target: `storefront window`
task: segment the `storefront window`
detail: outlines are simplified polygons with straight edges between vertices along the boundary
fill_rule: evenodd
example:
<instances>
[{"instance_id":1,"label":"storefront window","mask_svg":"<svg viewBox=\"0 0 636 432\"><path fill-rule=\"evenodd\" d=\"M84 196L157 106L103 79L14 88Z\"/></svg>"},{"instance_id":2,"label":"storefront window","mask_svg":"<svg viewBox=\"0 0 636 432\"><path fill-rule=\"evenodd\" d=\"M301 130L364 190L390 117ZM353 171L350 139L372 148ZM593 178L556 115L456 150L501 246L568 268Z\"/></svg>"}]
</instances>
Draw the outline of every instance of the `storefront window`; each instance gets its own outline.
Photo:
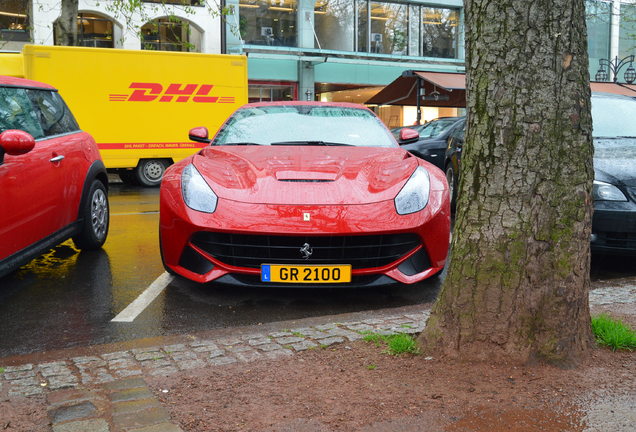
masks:
<instances>
[{"instance_id":1,"label":"storefront window","mask_svg":"<svg viewBox=\"0 0 636 432\"><path fill-rule=\"evenodd\" d=\"M297 32L296 17L297 5L296 0L240 0L239 5L239 23L240 33L242 38L246 44L277 46L288 46L292 47L297 46Z\"/></svg>"},{"instance_id":2,"label":"storefront window","mask_svg":"<svg viewBox=\"0 0 636 432\"><path fill-rule=\"evenodd\" d=\"M611 4L607 2L595 0L586 0L585 4L586 8L586 18L588 37L589 71L592 80L594 76L599 68L599 59L605 59L609 58L610 42L610 26Z\"/></svg>"},{"instance_id":3,"label":"storefront window","mask_svg":"<svg viewBox=\"0 0 636 432\"><path fill-rule=\"evenodd\" d=\"M424 7L421 11L422 17L422 51L421 55L426 57L449 58L456 58L457 54L459 11L455 9L431 8Z\"/></svg>"},{"instance_id":4,"label":"storefront window","mask_svg":"<svg viewBox=\"0 0 636 432\"><path fill-rule=\"evenodd\" d=\"M415 56L419 56L420 34L421 13L421 9L419 6L411 5L409 7L409 55Z\"/></svg>"},{"instance_id":5,"label":"storefront window","mask_svg":"<svg viewBox=\"0 0 636 432\"><path fill-rule=\"evenodd\" d=\"M27 4L28 0L2 0L0 3L0 48L2 48L2 43L6 41L29 41L27 9Z\"/></svg>"},{"instance_id":6,"label":"storefront window","mask_svg":"<svg viewBox=\"0 0 636 432\"><path fill-rule=\"evenodd\" d=\"M80 46L94 47L113 48L114 46L113 29L113 22L110 20L93 14L83 13L78 14L78 40Z\"/></svg>"},{"instance_id":7,"label":"storefront window","mask_svg":"<svg viewBox=\"0 0 636 432\"><path fill-rule=\"evenodd\" d=\"M629 55L636 54L636 4L631 4L621 3L621 23L619 32L620 36L619 43L619 57L622 58Z\"/></svg>"},{"instance_id":8,"label":"storefront window","mask_svg":"<svg viewBox=\"0 0 636 432\"><path fill-rule=\"evenodd\" d=\"M204 0L143 0L143 2L148 3L153 3L170 4L181 5L198 6L202 6Z\"/></svg>"},{"instance_id":9,"label":"storefront window","mask_svg":"<svg viewBox=\"0 0 636 432\"><path fill-rule=\"evenodd\" d=\"M146 24L141 28L142 38L141 49L148 50L175 51L181 51L200 52L201 32L192 26L188 21L180 19L176 17L166 17L157 19Z\"/></svg>"},{"instance_id":10,"label":"storefront window","mask_svg":"<svg viewBox=\"0 0 636 432\"><path fill-rule=\"evenodd\" d=\"M349 51L354 51L354 6L352 0L319 0L315 2L314 17L314 23L316 36L322 49Z\"/></svg>"},{"instance_id":11,"label":"storefront window","mask_svg":"<svg viewBox=\"0 0 636 432\"><path fill-rule=\"evenodd\" d=\"M369 10L367 1L359 1L358 5L357 36L357 51L362 52L368 52L369 26L368 28L369 20Z\"/></svg>"},{"instance_id":12,"label":"storefront window","mask_svg":"<svg viewBox=\"0 0 636 432\"><path fill-rule=\"evenodd\" d=\"M248 99L249 103L258 102L285 101L297 99L296 94L297 91L295 83L272 83L266 82L256 83L250 82L248 86Z\"/></svg>"},{"instance_id":13,"label":"storefront window","mask_svg":"<svg viewBox=\"0 0 636 432\"><path fill-rule=\"evenodd\" d=\"M370 52L377 53L403 55L407 54L408 44L408 6L404 4L377 2L370 2L370 23L371 27L370 40Z\"/></svg>"}]
</instances>

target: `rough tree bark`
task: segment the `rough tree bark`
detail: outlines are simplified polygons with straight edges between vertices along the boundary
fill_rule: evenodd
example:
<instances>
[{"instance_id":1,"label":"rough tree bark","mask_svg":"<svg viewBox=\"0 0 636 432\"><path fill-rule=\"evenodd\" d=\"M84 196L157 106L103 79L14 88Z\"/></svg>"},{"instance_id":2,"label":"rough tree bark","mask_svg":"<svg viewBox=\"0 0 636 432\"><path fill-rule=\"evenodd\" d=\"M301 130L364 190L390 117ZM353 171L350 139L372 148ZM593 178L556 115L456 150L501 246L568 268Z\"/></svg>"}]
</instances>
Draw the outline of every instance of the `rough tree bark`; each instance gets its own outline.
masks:
<instances>
[{"instance_id":1,"label":"rough tree bark","mask_svg":"<svg viewBox=\"0 0 636 432\"><path fill-rule=\"evenodd\" d=\"M60 16L55 23L55 44L65 46L74 46L78 44L77 35L78 0L61 0L61 11Z\"/></svg>"},{"instance_id":2,"label":"rough tree bark","mask_svg":"<svg viewBox=\"0 0 636 432\"><path fill-rule=\"evenodd\" d=\"M420 342L426 351L467 360L499 359L524 363L539 360L567 364L580 358L592 344L588 299L593 168L587 46L583 0L466 0L467 135L462 160L458 207L448 274Z\"/></svg>"}]
</instances>

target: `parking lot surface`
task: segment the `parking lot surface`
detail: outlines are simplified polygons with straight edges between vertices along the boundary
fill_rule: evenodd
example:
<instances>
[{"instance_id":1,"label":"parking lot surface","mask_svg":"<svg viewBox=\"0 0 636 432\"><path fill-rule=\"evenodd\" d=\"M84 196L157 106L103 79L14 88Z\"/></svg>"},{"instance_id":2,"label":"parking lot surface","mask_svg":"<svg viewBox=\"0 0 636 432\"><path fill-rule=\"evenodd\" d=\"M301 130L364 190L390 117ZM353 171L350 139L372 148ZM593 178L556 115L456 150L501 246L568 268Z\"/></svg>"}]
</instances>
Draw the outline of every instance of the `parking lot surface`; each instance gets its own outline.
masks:
<instances>
[{"instance_id":1,"label":"parking lot surface","mask_svg":"<svg viewBox=\"0 0 636 432\"><path fill-rule=\"evenodd\" d=\"M284 289L264 290L260 288L223 288L213 285L199 285L179 278L171 279L158 295L129 322L112 322L114 318L123 311L155 281L165 275L159 252L158 237L159 190L127 187L120 184L111 184L109 195L111 208L111 223L109 237L102 251L79 253L69 241L55 248L0 281L0 357L79 346L117 342L210 329L264 323L419 304L431 303L437 294L440 282L435 280L398 288L354 290L350 289Z\"/></svg>"}]
</instances>

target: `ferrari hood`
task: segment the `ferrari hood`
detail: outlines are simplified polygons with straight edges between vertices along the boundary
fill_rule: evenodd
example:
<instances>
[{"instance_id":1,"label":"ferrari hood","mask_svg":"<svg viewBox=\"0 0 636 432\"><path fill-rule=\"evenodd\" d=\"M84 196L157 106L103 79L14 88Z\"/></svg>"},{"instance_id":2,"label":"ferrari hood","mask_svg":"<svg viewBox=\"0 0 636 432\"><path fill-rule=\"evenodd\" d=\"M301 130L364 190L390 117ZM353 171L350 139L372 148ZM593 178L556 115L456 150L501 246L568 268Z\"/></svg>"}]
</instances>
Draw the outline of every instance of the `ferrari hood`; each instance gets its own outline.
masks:
<instances>
[{"instance_id":1,"label":"ferrari hood","mask_svg":"<svg viewBox=\"0 0 636 432\"><path fill-rule=\"evenodd\" d=\"M298 146L219 146L206 148L193 157L193 163L219 198L249 203L307 205L364 204L393 199L418 165L417 159L401 148Z\"/></svg>"}]
</instances>

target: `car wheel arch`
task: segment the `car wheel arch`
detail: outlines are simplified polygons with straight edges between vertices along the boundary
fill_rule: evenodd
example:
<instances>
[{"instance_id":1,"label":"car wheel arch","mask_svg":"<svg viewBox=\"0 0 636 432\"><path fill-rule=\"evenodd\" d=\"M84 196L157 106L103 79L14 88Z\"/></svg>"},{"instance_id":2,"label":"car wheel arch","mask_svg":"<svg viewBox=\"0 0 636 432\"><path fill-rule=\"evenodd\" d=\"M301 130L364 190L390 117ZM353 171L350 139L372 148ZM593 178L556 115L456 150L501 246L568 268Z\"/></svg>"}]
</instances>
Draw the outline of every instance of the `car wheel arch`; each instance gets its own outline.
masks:
<instances>
[{"instance_id":1,"label":"car wheel arch","mask_svg":"<svg viewBox=\"0 0 636 432\"><path fill-rule=\"evenodd\" d=\"M89 194L91 186L94 180L99 180L104 186L107 192L108 190L108 178L105 166L101 160L97 160L92 163L88 170L84 179L82 193L77 212L77 217L78 221L82 217L81 212L89 198Z\"/></svg>"}]
</instances>

